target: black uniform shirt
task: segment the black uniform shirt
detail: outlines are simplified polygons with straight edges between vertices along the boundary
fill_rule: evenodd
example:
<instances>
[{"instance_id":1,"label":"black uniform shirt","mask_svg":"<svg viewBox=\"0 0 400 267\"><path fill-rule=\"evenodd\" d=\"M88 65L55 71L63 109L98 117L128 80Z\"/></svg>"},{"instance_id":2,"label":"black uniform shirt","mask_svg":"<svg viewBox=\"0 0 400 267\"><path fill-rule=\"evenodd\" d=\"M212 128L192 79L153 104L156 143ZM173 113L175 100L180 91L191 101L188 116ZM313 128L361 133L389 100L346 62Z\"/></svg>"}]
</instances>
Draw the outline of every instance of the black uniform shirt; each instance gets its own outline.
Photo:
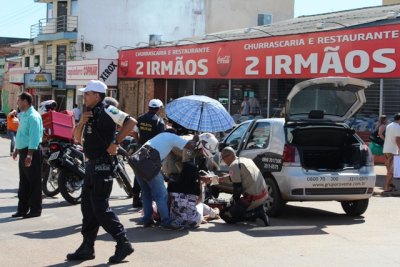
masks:
<instances>
[{"instance_id":1,"label":"black uniform shirt","mask_svg":"<svg viewBox=\"0 0 400 267\"><path fill-rule=\"evenodd\" d=\"M93 113L93 117L87 122L85 126L83 135L84 139L83 146L85 156L90 159L94 159L108 155L107 149L111 143L114 138L115 133L116 129L116 124L108 114L103 110L108 106L102 102L100 102L91 110Z\"/></svg>"},{"instance_id":2,"label":"black uniform shirt","mask_svg":"<svg viewBox=\"0 0 400 267\"><path fill-rule=\"evenodd\" d=\"M137 121L138 121L137 126L139 130L140 141L141 145L142 145L155 136L165 130L165 125L163 119L160 118L156 113L149 111L138 118Z\"/></svg>"}]
</instances>

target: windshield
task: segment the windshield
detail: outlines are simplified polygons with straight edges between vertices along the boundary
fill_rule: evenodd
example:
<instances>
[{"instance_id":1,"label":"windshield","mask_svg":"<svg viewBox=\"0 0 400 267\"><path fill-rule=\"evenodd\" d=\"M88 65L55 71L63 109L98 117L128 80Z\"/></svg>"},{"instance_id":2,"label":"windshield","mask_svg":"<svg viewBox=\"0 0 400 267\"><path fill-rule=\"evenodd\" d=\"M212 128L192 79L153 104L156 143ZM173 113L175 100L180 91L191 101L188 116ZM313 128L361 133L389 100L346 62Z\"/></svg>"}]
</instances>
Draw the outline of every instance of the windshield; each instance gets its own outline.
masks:
<instances>
[{"instance_id":1,"label":"windshield","mask_svg":"<svg viewBox=\"0 0 400 267\"><path fill-rule=\"evenodd\" d=\"M6 117L5 113L0 113L0 119L6 119Z\"/></svg>"},{"instance_id":2,"label":"windshield","mask_svg":"<svg viewBox=\"0 0 400 267\"><path fill-rule=\"evenodd\" d=\"M350 108L354 105L357 100L357 98L354 90L339 90L334 87L331 88L327 85L316 85L304 89L297 93L293 98L291 102L290 109L290 115L303 114L308 114L312 110L323 110L325 115L336 115L341 116L345 115Z\"/></svg>"},{"instance_id":3,"label":"windshield","mask_svg":"<svg viewBox=\"0 0 400 267\"><path fill-rule=\"evenodd\" d=\"M232 133L226 138L225 142L226 146L230 146L235 150L237 150L239 146L241 140L245 134L250 124L250 121L242 124L232 131Z\"/></svg>"}]
</instances>

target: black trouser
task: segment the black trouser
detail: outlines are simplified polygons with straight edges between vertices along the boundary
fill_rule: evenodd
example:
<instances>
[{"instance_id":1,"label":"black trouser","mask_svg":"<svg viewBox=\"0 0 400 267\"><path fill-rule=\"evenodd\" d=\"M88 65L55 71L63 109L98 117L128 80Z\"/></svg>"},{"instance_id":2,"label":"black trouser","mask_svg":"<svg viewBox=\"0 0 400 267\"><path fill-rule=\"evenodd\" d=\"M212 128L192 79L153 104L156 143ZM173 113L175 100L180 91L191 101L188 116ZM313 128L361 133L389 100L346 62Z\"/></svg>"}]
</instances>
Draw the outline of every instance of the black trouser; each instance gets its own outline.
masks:
<instances>
[{"instance_id":1,"label":"black trouser","mask_svg":"<svg viewBox=\"0 0 400 267\"><path fill-rule=\"evenodd\" d=\"M84 238L94 241L95 240L100 226L102 226L106 232L112 235L115 240L125 235L126 231L116 215L109 206L109 199L112 189L113 182L112 171L113 166L107 158L102 159L96 160L86 162L85 170L86 172L82 194L81 210L83 215L82 226L82 230L81 232Z\"/></svg>"},{"instance_id":2,"label":"black trouser","mask_svg":"<svg viewBox=\"0 0 400 267\"><path fill-rule=\"evenodd\" d=\"M229 205L220 211L220 216L225 222L230 223L234 223L242 221L251 220L252 220L258 217L260 210L261 208L262 210L262 205L255 208L251 210L247 210L247 209L250 205L250 204L243 201L239 201L232 204L227 204Z\"/></svg>"},{"instance_id":3,"label":"black trouser","mask_svg":"<svg viewBox=\"0 0 400 267\"><path fill-rule=\"evenodd\" d=\"M26 149L19 149L19 172L20 178L19 182L18 199L19 199L18 206L18 212L22 213L26 213L29 211L33 213L41 213L42 209L41 179L41 154L39 150L35 150L32 155L31 165L28 167L25 166L25 161L28 151L27 147Z\"/></svg>"},{"instance_id":4,"label":"black trouser","mask_svg":"<svg viewBox=\"0 0 400 267\"><path fill-rule=\"evenodd\" d=\"M134 180L134 184L132 190L133 195L139 195L141 191L141 189L140 185L137 180L136 177Z\"/></svg>"},{"instance_id":5,"label":"black trouser","mask_svg":"<svg viewBox=\"0 0 400 267\"><path fill-rule=\"evenodd\" d=\"M133 201L135 201L135 195L139 196L141 192L141 187L138 181L135 176L132 191L133 197L134 195ZM142 145L140 144L138 144L138 149L136 150L139 150L140 149Z\"/></svg>"}]
</instances>

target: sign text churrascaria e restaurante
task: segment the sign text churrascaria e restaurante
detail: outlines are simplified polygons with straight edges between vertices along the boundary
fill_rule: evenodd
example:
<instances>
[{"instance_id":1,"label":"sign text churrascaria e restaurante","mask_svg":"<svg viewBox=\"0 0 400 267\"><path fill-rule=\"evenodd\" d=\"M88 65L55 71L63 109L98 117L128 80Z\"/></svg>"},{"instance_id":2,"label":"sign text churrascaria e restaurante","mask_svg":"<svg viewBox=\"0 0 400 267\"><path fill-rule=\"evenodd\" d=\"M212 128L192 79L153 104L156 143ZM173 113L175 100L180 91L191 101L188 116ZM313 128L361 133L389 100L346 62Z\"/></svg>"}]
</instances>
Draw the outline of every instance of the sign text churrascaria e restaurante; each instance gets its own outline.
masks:
<instances>
[{"instance_id":1,"label":"sign text churrascaria e restaurante","mask_svg":"<svg viewBox=\"0 0 400 267\"><path fill-rule=\"evenodd\" d=\"M119 78L129 78L206 79L264 79L305 78L327 76L348 76L364 78L398 78L400 74L399 64L400 60L400 24L389 25L356 29L270 37L232 41L142 49L137 49L121 51L119 57L120 63Z\"/></svg>"}]
</instances>

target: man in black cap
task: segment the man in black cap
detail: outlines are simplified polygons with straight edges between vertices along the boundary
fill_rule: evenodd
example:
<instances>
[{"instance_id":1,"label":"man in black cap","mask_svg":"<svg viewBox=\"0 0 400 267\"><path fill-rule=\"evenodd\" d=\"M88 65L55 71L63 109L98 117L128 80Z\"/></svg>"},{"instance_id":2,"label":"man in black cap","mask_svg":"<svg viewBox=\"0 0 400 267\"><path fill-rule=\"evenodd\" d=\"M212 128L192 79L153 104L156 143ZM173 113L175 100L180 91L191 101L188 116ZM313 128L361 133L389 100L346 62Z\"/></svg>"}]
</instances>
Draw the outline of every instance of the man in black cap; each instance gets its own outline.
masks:
<instances>
[{"instance_id":1,"label":"man in black cap","mask_svg":"<svg viewBox=\"0 0 400 267\"><path fill-rule=\"evenodd\" d=\"M165 130L165 125L163 119L159 115L160 110L163 106L163 102L158 99L153 99L149 101L149 111L146 113L138 117L137 121L138 121L137 127L134 132L134 137L137 143L139 148L140 147L149 140ZM140 197L141 188L136 178L134 184L132 191L133 195L133 208L141 207L142 205Z\"/></svg>"}]
</instances>

